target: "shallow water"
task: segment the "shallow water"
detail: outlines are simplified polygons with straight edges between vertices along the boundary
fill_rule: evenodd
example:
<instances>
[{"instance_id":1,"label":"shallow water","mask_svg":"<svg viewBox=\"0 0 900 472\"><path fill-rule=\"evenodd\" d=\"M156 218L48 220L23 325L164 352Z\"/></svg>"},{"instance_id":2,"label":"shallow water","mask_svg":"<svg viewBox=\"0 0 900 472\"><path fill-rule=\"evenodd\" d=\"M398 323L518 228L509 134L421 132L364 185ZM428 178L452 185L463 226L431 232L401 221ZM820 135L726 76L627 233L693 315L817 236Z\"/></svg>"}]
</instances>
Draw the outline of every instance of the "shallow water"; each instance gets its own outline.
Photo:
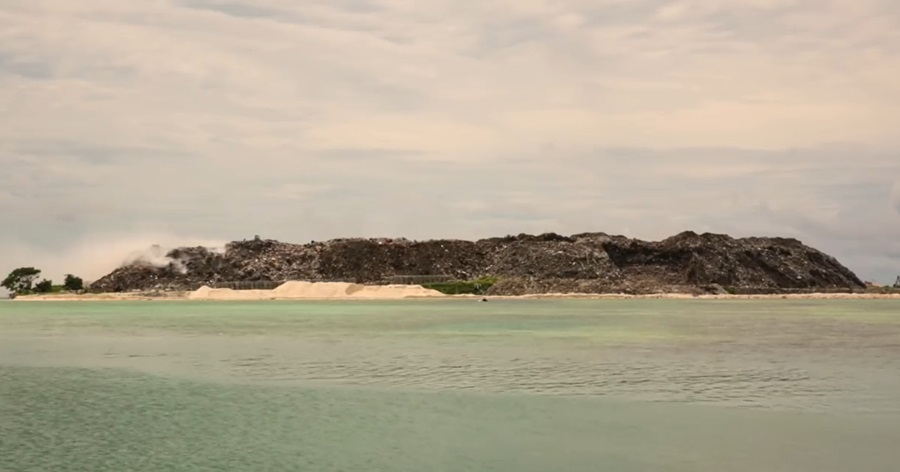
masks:
<instances>
[{"instance_id":1,"label":"shallow water","mask_svg":"<svg viewBox=\"0 0 900 472\"><path fill-rule=\"evenodd\" d=\"M393 302L108 302L0 303L0 470L517 470L791 470L898 470L900 436L900 301L886 300L512 300L479 303L468 300L422 300Z\"/></svg>"}]
</instances>

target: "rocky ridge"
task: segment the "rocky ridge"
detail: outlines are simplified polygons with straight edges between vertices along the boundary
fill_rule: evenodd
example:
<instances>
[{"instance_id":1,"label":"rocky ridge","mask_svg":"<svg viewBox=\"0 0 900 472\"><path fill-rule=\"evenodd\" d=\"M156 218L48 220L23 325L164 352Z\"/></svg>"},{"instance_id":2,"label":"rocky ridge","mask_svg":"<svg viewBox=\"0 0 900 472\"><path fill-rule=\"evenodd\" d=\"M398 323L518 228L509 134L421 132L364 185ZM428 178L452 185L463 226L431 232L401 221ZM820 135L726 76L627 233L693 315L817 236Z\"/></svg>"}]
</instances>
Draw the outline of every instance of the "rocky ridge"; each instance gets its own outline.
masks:
<instances>
[{"instance_id":1,"label":"rocky ridge","mask_svg":"<svg viewBox=\"0 0 900 472\"><path fill-rule=\"evenodd\" d=\"M160 267L139 260L119 268L91 284L92 291L116 292L136 290L186 290L228 282L306 280L380 284L398 276L436 276L462 280L495 275L500 280L489 290L492 295L516 295L532 293L646 293L669 292L694 293L774 293L863 290L864 286L858 277L834 258L791 238L735 238L722 234L687 232L660 241L652 242L601 233L521 235L468 241L460 240L346 239L294 244L259 238L228 243L223 253L203 247L183 247L168 252L169 264Z\"/></svg>"}]
</instances>

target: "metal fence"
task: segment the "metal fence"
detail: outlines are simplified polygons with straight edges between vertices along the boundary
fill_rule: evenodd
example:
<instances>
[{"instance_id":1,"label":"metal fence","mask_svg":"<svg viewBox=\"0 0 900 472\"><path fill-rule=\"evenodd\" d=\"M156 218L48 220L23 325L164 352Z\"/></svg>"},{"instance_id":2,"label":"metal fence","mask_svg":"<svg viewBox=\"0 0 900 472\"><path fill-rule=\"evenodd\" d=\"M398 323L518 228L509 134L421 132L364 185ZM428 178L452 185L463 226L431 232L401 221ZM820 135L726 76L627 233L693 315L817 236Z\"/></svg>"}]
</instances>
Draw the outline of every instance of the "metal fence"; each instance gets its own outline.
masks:
<instances>
[{"instance_id":1,"label":"metal fence","mask_svg":"<svg viewBox=\"0 0 900 472\"><path fill-rule=\"evenodd\" d=\"M236 290L270 290L276 288L285 282L283 281L269 281L262 280L258 281L230 281L216 282L208 284L211 288L224 288Z\"/></svg>"},{"instance_id":2,"label":"metal fence","mask_svg":"<svg viewBox=\"0 0 900 472\"><path fill-rule=\"evenodd\" d=\"M454 277L447 275L397 275L385 277L382 280L384 284L393 284L416 285L431 283L449 282L456 279Z\"/></svg>"}]
</instances>

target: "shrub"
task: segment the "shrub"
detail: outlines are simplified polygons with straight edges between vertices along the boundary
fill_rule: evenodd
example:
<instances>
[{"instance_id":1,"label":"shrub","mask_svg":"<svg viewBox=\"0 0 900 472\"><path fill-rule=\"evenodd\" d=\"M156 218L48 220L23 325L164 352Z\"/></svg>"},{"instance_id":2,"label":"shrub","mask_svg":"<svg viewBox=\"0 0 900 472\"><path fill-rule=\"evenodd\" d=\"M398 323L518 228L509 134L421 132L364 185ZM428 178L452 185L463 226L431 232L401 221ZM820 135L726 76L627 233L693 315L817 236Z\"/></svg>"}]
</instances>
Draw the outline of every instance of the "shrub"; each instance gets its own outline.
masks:
<instances>
[{"instance_id":1,"label":"shrub","mask_svg":"<svg viewBox=\"0 0 900 472\"><path fill-rule=\"evenodd\" d=\"M34 285L34 290L39 293L47 293L51 292L53 288L52 281L47 279L45 279L40 282Z\"/></svg>"},{"instance_id":2,"label":"shrub","mask_svg":"<svg viewBox=\"0 0 900 472\"><path fill-rule=\"evenodd\" d=\"M71 274L66 274L63 286L64 289L68 291L78 291L83 290L83 280L79 277L77 277Z\"/></svg>"},{"instance_id":3,"label":"shrub","mask_svg":"<svg viewBox=\"0 0 900 472\"><path fill-rule=\"evenodd\" d=\"M497 277L482 277L474 280L442 282L423 284L423 287L435 290L448 295L463 294L467 294L484 295L497 281Z\"/></svg>"}]
</instances>

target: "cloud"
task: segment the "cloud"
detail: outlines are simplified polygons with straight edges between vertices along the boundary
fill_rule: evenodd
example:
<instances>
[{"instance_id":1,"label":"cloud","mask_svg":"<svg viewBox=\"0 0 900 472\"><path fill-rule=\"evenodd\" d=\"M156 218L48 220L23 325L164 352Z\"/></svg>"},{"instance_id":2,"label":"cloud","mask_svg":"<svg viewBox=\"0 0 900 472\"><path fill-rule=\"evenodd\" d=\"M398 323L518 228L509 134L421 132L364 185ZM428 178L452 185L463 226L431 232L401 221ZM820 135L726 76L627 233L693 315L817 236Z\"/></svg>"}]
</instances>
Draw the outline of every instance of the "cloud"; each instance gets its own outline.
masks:
<instances>
[{"instance_id":1,"label":"cloud","mask_svg":"<svg viewBox=\"0 0 900 472\"><path fill-rule=\"evenodd\" d=\"M202 10L208 10L242 18L278 18L284 16L286 12L258 6L252 4L237 2L200 0L184 0L176 3L189 8L194 8Z\"/></svg>"},{"instance_id":2,"label":"cloud","mask_svg":"<svg viewBox=\"0 0 900 472\"><path fill-rule=\"evenodd\" d=\"M894 184L891 191L891 203L896 213L900 216L900 178Z\"/></svg>"},{"instance_id":3,"label":"cloud","mask_svg":"<svg viewBox=\"0 0 900 472\"><path fill-rule=\"evenodd\" d=\"M749 2L622 0L492 0L465 5L447 0L391 1L188 0L151 2L37 0L0 5L0 103L9 118L0 129L0 211L5 217L0 259L6 265L31 258L52 269L91 272L124 256L117 241L140 248L159 241L223 240L260 235L300 241L350 235L382 235L475 237L518 232L606 230L655 239L685 229L799 236L846 260L866 277L885 277L898 231L897 153L900 149L895 123L900 122L900 8L888 1L753 0Z\"/></svg>"}]
</instances>

